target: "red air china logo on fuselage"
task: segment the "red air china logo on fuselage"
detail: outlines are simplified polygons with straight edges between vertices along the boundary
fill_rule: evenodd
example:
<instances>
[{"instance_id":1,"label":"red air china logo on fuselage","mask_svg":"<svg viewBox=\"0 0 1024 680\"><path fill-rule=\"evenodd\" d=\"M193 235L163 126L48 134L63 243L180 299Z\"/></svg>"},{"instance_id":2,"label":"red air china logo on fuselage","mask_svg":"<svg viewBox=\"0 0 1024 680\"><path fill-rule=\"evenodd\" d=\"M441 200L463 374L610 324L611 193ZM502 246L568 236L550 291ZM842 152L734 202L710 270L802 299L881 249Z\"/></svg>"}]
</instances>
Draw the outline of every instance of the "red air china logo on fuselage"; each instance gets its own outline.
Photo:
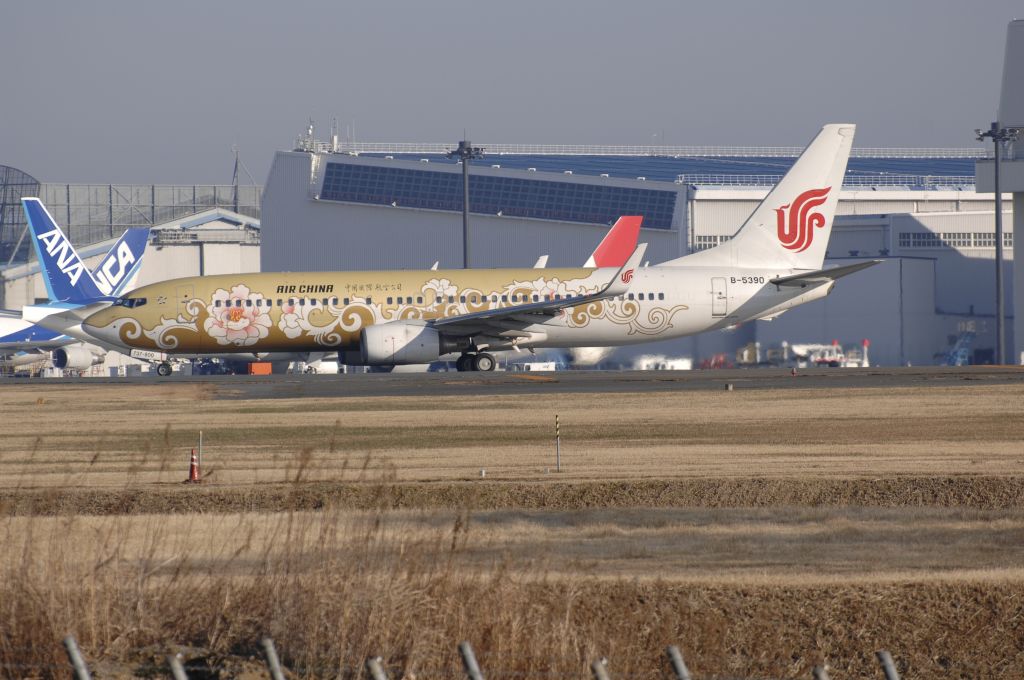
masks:
<instances>
[{"instance_id":1,"label":"red air china logo on fuselage","mask_svg":"<svg viewBox=\"0 0 1024 680\"><path fill-rule=\"evenodd\" d=\"M777 232L780 243L783 247L798 253L807 249L812 243L815 228L822 228L826 223L825 217L814 209L826 202L831 187L808 190L799 195L791 204L775 209L777 217Z\"/></svg>"},{"instance_id":2,"label":"red air china logo on fuselage","mask_svg":"<svg viewBox=\"0 0 1024 680\"><path fill-rule=\"evenodd\" d=\"M631 281L633 277L634 271L633 269L629 269L621 274L621 281L626 284L627 284Z\"/></svg>"}]
</instances>

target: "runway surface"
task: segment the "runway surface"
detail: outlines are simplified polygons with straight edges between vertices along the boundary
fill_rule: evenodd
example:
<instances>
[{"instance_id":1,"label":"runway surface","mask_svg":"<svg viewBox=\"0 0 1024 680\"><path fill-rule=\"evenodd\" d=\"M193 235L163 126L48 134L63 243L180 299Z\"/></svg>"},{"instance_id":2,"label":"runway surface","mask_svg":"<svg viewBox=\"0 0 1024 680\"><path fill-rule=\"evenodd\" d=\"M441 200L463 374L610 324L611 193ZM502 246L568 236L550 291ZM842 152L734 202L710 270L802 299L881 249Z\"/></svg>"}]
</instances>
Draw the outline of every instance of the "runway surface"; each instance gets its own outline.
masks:
<instances>
[{"instance_id":1,"label":"runway surface","mask_svg":"<svg viewBox=\"0 0 1024 680\"><path fill-rule=\"evenodd\" d=\"M799 369L794 377L788 369L746 369L679 371L572 371L521 373L379 373L320 376L314 375L238 376L195 376L59 379L0 379L0 387L43 384L95 386L201 383L212 386L212 397L226 399L248 399L398 396L513 395L518 394L664 392L695 390L736 390L829 388L840 389L934 386L1024 384L1024 367L996 366L956 368L940 367L842 369L838 368Z\"/></svg>"}]
</instances>

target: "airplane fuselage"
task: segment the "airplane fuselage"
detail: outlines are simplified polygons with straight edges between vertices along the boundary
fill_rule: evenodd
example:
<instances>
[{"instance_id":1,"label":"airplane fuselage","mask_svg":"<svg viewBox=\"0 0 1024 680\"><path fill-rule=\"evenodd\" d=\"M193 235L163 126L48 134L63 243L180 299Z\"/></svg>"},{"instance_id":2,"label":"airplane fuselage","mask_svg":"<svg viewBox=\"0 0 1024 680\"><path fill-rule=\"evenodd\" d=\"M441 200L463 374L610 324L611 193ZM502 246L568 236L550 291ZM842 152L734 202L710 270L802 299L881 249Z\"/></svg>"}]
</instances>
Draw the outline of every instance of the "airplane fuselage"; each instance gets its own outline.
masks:
<instances>
[{"instance_id":1,"label":"airplane fuselage","mask_svg":"<svg viewBox=\"0 0 1024 680\"><path fill-rule=\"evenodd\" d=\"M91 315L84 324L85 331L101 340L134 348L181 354L239 352L353 351L359 348L361 331L371 325L398 322L418 324L472 313L589 294L615 269L521 269L275 273L206 276L177 279L139 288L124 298L124 302ZM688 335L759 318L824 295L831 284L805 288L780 288L769 283L773 277L792 273L788 270L661 266L634 269L625 294L565 308L552 317L512 319L505 334L500 327L476 334L492 349L633 344Z\"/></svg>"}]
</instances>

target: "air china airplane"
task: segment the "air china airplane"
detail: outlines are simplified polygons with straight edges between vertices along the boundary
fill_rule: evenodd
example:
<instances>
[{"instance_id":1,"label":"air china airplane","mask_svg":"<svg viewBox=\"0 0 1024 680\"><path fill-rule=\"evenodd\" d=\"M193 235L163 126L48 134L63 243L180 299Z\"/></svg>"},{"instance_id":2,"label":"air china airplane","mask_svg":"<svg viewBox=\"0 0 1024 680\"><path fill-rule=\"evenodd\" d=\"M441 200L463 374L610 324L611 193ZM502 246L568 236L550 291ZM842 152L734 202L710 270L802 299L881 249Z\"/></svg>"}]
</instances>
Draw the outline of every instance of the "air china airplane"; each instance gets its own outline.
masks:
<instances>
[{"instance_id":1,"label":"air china airplane","mask_svg":"<svg viewBox=\"0 0 1024 680\"><path fill-rule=\"evenodd\" d=\"M85 318L81 329L102 341L165 354L338 351L343 364L392 365L430 362L449 354L458 354L458 370L494 370L494 351L556 347L617 346L691 335L752 320L774 318L792 307L827 296L837 279L879 262L869 261L825 270L821 269L855 131L854 124L827 124L734 236L717 247L649 267L641 267L645 243L637 247L622 266L567 269L494 269L241 274L183 278L141 287Z\"/></svg>"}]
</instances>

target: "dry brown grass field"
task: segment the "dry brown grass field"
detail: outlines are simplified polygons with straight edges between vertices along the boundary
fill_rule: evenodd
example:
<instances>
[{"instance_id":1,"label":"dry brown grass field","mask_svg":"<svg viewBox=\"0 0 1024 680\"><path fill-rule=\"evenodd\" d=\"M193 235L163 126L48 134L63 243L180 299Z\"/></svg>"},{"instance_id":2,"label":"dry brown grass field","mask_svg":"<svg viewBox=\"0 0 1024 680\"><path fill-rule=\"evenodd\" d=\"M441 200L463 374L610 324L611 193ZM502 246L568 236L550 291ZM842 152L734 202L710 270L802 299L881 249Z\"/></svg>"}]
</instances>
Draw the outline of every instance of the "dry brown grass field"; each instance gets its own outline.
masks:
<instances>
[{"instance_id":1,"label":"dry brown grass field","mask_svg":"<svg viewBox=\"0 0 1024 680\"><path fill-rule=\"evenodd\" d=\"M841 390L796 390L465 398L224 399L215 383L88 387L44 384L0 391L4 428L0 455L0 677L66 676L59 640L73 631L100 678L164 675L163 655L180 645L197 677L254 677L256 642L269 633L296 677L357 677L366 656L381 655L394 678L459 677L456 642L471 640L489 677L587 677L589 661L607 655L613 677L665 678L664 645L680 644L695 677L809 678L812 665L828 661L833 678L878 677L873 650L889 648L907 678L1016 678L1024 664L1024 388L1013 385ZM188 456L201 428L204 435L204 484L183 486ZM553 413L561 415L563 473L554 473Z\"/></svg>"}]
</instances>

